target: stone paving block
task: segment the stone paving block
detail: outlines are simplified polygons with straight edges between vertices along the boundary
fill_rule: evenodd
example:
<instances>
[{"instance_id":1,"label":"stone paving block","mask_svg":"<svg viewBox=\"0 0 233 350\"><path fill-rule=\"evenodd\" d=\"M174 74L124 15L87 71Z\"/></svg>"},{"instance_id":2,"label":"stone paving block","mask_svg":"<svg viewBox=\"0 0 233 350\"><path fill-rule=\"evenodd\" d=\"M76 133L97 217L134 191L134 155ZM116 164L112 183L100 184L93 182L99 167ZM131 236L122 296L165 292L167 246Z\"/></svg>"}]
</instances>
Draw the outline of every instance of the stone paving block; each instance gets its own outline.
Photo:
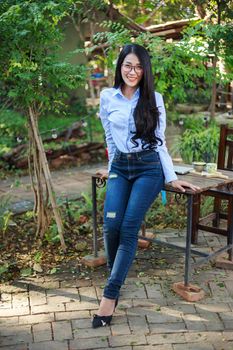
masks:
<instances>
[{"instance_id":1,"label":"stone paving block","mask_svg":"<svg viewBox=\"0 0 233 350\"><path fill-rule=\"evenodd\" d=\"M95 287L96 293L98 300L101 300L103 293L103 288L99 286L97 286Z\"/></svg>"},{"instance_id":2,"label":"stone paving block","mask_svg":"<svg viewBox=\"0 0 233 350\"><path fill-rule=\"evenodd\" d=\"M227 330L233 330L233 326L232 321L228 320L224 320L223 322L224 326L224 329Z\"/></svg>"},{"instance_id":3,"label":"stone paving block","mask_svg":"<svg viewBox=\"0 0 233 350\"><path fill-rule=\"evenodd\" d=\"M192 344L173 344L173 349L176 350L214 350L214 346L209 343L202 344L198 343L194 343Z\"/></svg>"},{"instance_id":4,"label":"stone paving block","mask_svg":"<svg viewBox=\"0 0 233 350\"><path fill-rule=\"evenodd\" d=\"M162 292L160 284L157 288L155 286L147 285L145 285L145 287L148 298L164 299L163 298L164 296Z\"/></svg>"},{"instance_id":5,"label":"stone paving block","mask_svg":"<svg viewBox=\"0 0 233 350\"><path fill-rule=\"evenodd\" d=\"M173 350L173 348L171 344L161 345L161 344L159 345L151 345L137 346L133 346L133 350ZM113 349L115 350L115 348Z\"/></svg>"},{"instance_id":6,"label":"stone paving block","mask_svg":"<svg viewBox=\"0 0 233 350\"><path fill-rule=\"evenodd\" d=\"M56 312L55 315L55 319L56 321L63 320L82 319L80 320L86 319L90 319L90 312L88 311L68 311L64 312Z\"/></svg>"},{"instance_id":7,"label":"stone paving block","mask_svg":"<svg viewBox=\"0 0 233 350\"><path fill-rule=\"evenodd\" d=\"M205 311L204 310L200 310L200 312L198 312L198 314L201 318L203 322L217 322L221 321L219 317L218 313Z\"/></svg>"},{"instance_id":8,"label":"stone paving block","mask_svg":"<svg viewBox=\"0 0 233 350\"><path fill-rule=\"evenodd\" d=\"M16 345L23 344L23 346L27 343L31 343L32 341L32 335L30 334L31 335L24 333L16 334L18 335L5 336L0 338L0 346Z\"/></svg>"},{"instance_id":9,"label":"stone paving block","mask_svg":"<svg viewBox=\"0 0 233 350\"><path fill-rule=\"evenodd\" d=\"M135 317L129 316L128 318L129 326L131 330L134 334L140 334L142 333L147 334L149 333L149 329L148 324L145 317Z\"/></svg>"},{"instance_id":10,"label":"stone paving block","mask_svg":"<svg viewBox=\"0 0 233 350\"><path fill-rule=\"evenodd\" d=\"M47 290L47 299L49 304L55 303L66 303L71 302L80 301L79 293L77 288L61 288L59 289L53 289Z\"/></svg>"},{"instance_id":11,"label":"stone paving block","mask_svg":"<svg viewBox=\"0 0 233 350\"><path fill-rule=\"evenodd\" d=\"M162 324L154 323L149 324L150 332L152 334L162 333L164 334L178 332L183 332L187 331L185 323L181 322L178 323L160 323Z\"/></svg>"},{"instance_id":12,"label":"stone paving block","mask_svg":"<svg viewBox=\"0 0 233 350\"><path fill-rule=\"evenodd\" d=\"M4 347L6 346L2 347L0 344L1 347L0 348L2 350L28 350L28 345L26 344L23 344L19 345L8 346ZM1 345L1 341L0 343Z\"/></svg>"},{"instance_id":13,"label":"stone paving block","mask_svg":"<svg viewBox=\"0 0 233 350\"><path fill-rule=\"evenodd\" d=\"M57 322L52 322L52 326L53 330L54 340L62 341L65 340L72 339L73 337L71 326L71 322L69 321L55 321Z\"/></svg>"},{"instance_id":14,"label":"stone paving block","mask_svg":"<svg viewBox=\"0 0 233 350\"><path fill-rule=\"evenodd\" d=\"M126 323L124 324L119 324L111 325L111 331L113 336L124 335L131 334L131 331L128 324Z\"/></svg>"},{"instance_id":15,"label":"stone paving block","mask_svg":"<svg viewBox=\"0 0 233 350\"><path fill-rule=\"evenodd\" d=\"M203 332L207 330L207 329L204 322L198 321L193 321L185 320L185 324L187 329L190 331L203 331Z\"/></svg>"},{"instance_id":16,"label":"stone paving block","mask_svg":"<svg viewBox=\"0 0 233 350\"><path fill-rule=\"evenodd\" d=\"M0 293L8 293L6 294L13 293L17 293L24 292L28 291L28 284L20 282L16 282L13 284L1 284L0 287Z\"/></svg>"},{"instance_id":17,"label":"stone paving block","mask_svg":"<svg viewBox=\"0 0 233 350\"><path fill-rule=\"evenodd\" d=\"M170 314L166 311L166 313L164 313L161 311L153 311L147 310L146 314L148 322L151 323L172 323L183 322L181 315L179 315L179 312L175 313L174 315Z\"/></svg>"},{"instance_id":18,"label":"stone paving block","mask_svg":"<svg viewBox=\"0 0 233 350\"><path fill-rule=\"evenodd\" d=\"M209 321L211 322L203 322L207 331L223 331L224 329L224 325L223 323L219 321L220 322Z\"/></svg>"},{"instance_id":19,"label":"stone paving block","mask_svg":"<svg viewBox=\"0 0 233 350\"><path fill-rule=\"evenodd\" d=\"M13 335L20 334L30 335L31 333L31 326L29 325L24 325L20 326L18 325L11 325L10 327L2 326L0 328L0 332L1 336L9 336Z\"/></svg>"},{"instance_id":20,"label":"stone paving block","mask_svg":"<svg viewBox=\"0 0 233 350\"><path fill-rule=\"evenodd\" d=\"M194 343L198 342L205 343L207 342L212 343L217 343L215 342L220 341L223 339L223 335L222 332L211 331L207 332L206 331L202 332L198 332L198 331L196 332L188 332L184 334L186 339L187 343Z\"/></svg>"},{"instance_id":21,"label":"stone paving block","mask_svg":"<svg viewBox=\"0 0 233 350\"><path fill-rule=\"evenodd\" d=\"M45 291L41 290L43 291L30 291L29 294L30 305L33 306L38 305L42 305L47 303L47 301Z\"/></svg>"},{"instance_id":22,"label":"stone paving block","mask_svg":"<svg viewBox=\"0 0 233 350\"><path fill-rule=\"evenodd\" d=\"M127 286L122 287L122 289L121 294L124 299L137 298L142 298L146 299L147 297L144 286L142 287L138 287L133 285L129 285L126 287Z\"/></svg>"},{"instance_id":23,"label":"stone paving block","mask_svg":"<svg viewBox=\"0 0 233 350\"><path fill-rule=\"evenodd\" d=\"M89 349L91 350L95 349L104 348L109 349L109 345L107 339L107 337L94 337L96 338L87 339L87 338L71 340L70 343L70 349L68 350L85 350Z\"/></svg>"},{"instance_id":24,"label":"stone paving block","mask_svg":"<svg viewBox=\"0 0 233 350\"><path fill-rule=\"evenodd\" d=\"M18 322L20 323L18 324L35 324L39 323L50 322L54 321L54 313L42 313L44 314L29 315L23 316L19 316Z\"/></svg>"},{"instance_id":25,"label":"stone paving block","mask_svg":"<svg viewBox=\"0 0 233 350\"><path fill-rule=\"evenodd\" d=\"M75 287L67 287L51 289L46 290L46 295L49 297L63 296L67 296L68 295L72 297L73 296L77 297L79 293L77 287L73 286Z\"/></svg>"},{"instance_id":26,"label":"stone paving block","mask_svg":"<svg viewBox=\"0 0 233 350\"><path fill-rule=\"evenodd\" d=\"M126 315L122 315L114 314L114 317L112 318L111 325L120 324L124 324L128 322L128 317Z\"/></svg>"},{"instance_id":27,"label":"stone paving block","mask_svg":"<svg viewBox=\"0 0 233 350\"><path fill-rule=\"evenodd\" d=\"M178 344L182 343L186 343L186 340L183 333L173 333L171 334L158 334L150 335L146 336L147 341L148 343L153 345L164 344L174 344L178 343Z\"/></svg>"},{"instance_id":28,"label":"stone paving block","mask_svg":"<svg viewBox=\"0 0 233 350\"><path fill-rule=\"evenodd\" d=\"M97 300L92 300L94 301L87 301L75 302L67 303L65 304L66 308L66 311L83 310L95 310L99 308L99 303L98 305Z\"/></svg>"},{"instance_id":29,"label":"stone paving block","mask_svg":"<svg viewBox=\"0 0 233 350\"><path fill-rule=\"evenodd\" d=\"M63 295L59 296L47 296L47 301L48 305L62 304L66 303L79 301L79 299L78 294L76 297L72 297L68 295L67 296Z\"/></svg>"},{"instance_id":30,"label":"stone paving block","mask_svg":"<svg viewBox=\"0 0 233 350\"><path fill-rule=\"evenodd\" d=\"M226 340L229 341L229 340L233 341L233 330L231 331L223 331L222 334L222 340Z\"/></svg>"},{"instance_id":31,"label":"stone paving block","mask_svg":"<svg viewBox=\"0 0 233 350\"><path fill-rule=\"evenodd\" d=\"M1 293L0 295L0 299L2 302L6 302L10 301L11 303L12 298L12 294L8 293Z\"/></svg>"},{"instance_id":32,"label":"stone paving block","mask_svg":"<svg viewBox=\"0 0 233 350\"><path fill-rule=\"evenodd\" d=\"M90 315L89 318L79 319L75 319L71 320L71 325L73 330L76 329L91 328L92 326L91 319Z\"/></svg>"},{"instance_id":33,"label":"stone paving block","mask_svg":"<svg viewBox=\"0 0 233 350\"><path fill-rule=\"evenodd\" d=\"M40 342L52 340L52 332L51 323L38 323L40 324L33 325L32 328L34 340L34 342Z\"/></svg>"},{"instance_id":34,"label":"stone paving block","mask_svg":"<svg viewBox=\"0 0 233 350\"><path fill-rule=\"evenodd\" d=\"M81 301L87 301L89 302L96 299L97 298L96 291L95 287L80 287L82 288L78 288L79 296L80 294Z\"/></svg>"},{"instance_id":35,"label":"stone paving block","mask_svg":"<svg viewBox=\"0 0 233 350\"><path fill-rule=\"evenodd\" d=\"M6 317L17 316L26 315L30 313L29 308L30 307L21 307L23 308L2 309L0 315L0 321L2 317Z\"/></svg>"},{"instance_id":36,"label":"stone paving block","mask_svg":"<svg viewBox=\"0 0 233 350\"><path fill-rule=\"evenodd\" d=\"M223 312L219 313L219 315L220 319L224 322L228 321L232 322L232 326L233 324L233 313L232 311L230 312L225 312L221 313Z\"/></svg>"},{"instance_id":37,"label":"stone paving block","mask_svg":"<svg viewBox=\"0 0 233 350\"><path fill-rule=\"evenodd\" d=\"M132 345L130 346L137 345L147 345L147 341L145 336L141 334L138 335L136 334L132 335L130 335L124 336L126 335L114 336L110 336L109 338L109 342L110 346L114 347L119 346L126 346Z\"/></svg>"},{"instance_id":38,"label":"stone paving block","mask_svg":"<svg viewBox=\"0 0 233 350\"><path fill-rule=\"evenodd\" d=\"M106 338L111 335L111 332L110 327L101 327L97 329L89 328L83 329L85 328L79 329L74 329L73 334L74 332L74 338L77 339L87 338L88 339L97 337L106 337ZM88 325L91 326L91 325L92 324Z\"/></svg>"},{"instance_id":39,"label":"stone paving block","mask_svg":"<svg viewBox=\"0 0 233 350\"><path fill-rule=\"evenodd\" d=\"M179 312L180 312L181 315L189 313L195 314L197 311L195 305L196 307L196 302L195 304L187 303L188 302L182 303L184 302L180 302L169 306L169 310L175 310Z\"/></svg>"},{"instance_id":40,"label":"stone paving block","mask_svg":"<svg viewBox=\"0 0 233 350\"><path fill-rule=\"evenodd\" d=\"M132 299L133 306L134 308L141 307L145 307L159 309L163 306L167 305L166 302L166 300L164 298L162 299L151 298L147 299L139 298L141 299Z\"/></svg>"},{"instance_id":41,"label":"stone paving block","mask_svg":"<svg viewBox=\"0 0 233 350\"><path fill-rule=\"evenodd\" d=\"M11 301L1 301L0 304L0 313L2 309L11 309L12 306Z\"/></svg>"},{"instance_id":42,"label":"stone paving block","mask_svg":"<svg viewBox=\"0 0 233 350\"><path fill-rule=\"evenodd\" d=\"M40 284L38 284L39 286L47 290L48 289L58 289L60 286L59 280L47 280Z\"/></svg>"},{"instance_id":43,"label":"stone paving block","mask_svg":"<svg viewBox=\"0 0 233 350\"><path fill-rule=\"evenodd\" d=\"M231 311L230 308L230 306L226 303L215 303L211 304L199 303L195 303L195 306L198 313L207 312L212 312L216 313L221 312L226 312Z\"/></svg>"},{"instance_id":44,"label":"stone paving block","mask_svg":"<svg viewBox=\"0 0 233 350\"><path fill-rule=\"evenodd\" d=\"M215 350L232 350L233 348L233 342L215 342L217 343L213 344Z\"/></svg>"},{"instance_id":45,"label":"stone paving block","mask_svg":"<svg viewBox=\"0 0 233 350\"><path fill-rule=\"evenodd\" d=\"M75 288L82 287L87 287L92 286L92 282L91 280L79 279L67 279L69 280L64 280L60 282L60 284L61 288L72 287L77 287Z\"/></svg>"},{"instance_id":46,"label":"stone paving block","mask_svg":"<svg viewBox=\"0 0 233 350\"><path fill-rule=\"evenodd\" d=\"M209 282L209 286L212 294L212 297L216 298L217 296L219 300L221 298L226 298L226 296L229 300L229 294L227 290L224 286L224 283L222 282Z\"/></svg>"},{"instance_id":47,"label":"stone paving block","mask_svg":"<svg viewBox=\"0 0 233 350\"><path fill-rule=\"evenodd\" d=\"M28 294L27 292L25 293L17 293L16 295L16 293L12 295L12 304L13 308L19 308L23 307L21 308L28 307L29 305L29 301Z\"/></svg>"},{"instance_id":48,"label":"stone paving block","mask_svg":"<svg viewBox=\"0 0 233 350\"><path fill-rule=\"evenodd\" d=\"M45 341L47 342L43 342L37 343L29 344L29 350L68 350L68 342L48 341L50 342Z\"/></svg>"},{"instance_id":49,"label":"stone paving block","mask_svg":"<svg viewBox=\"0 0 233 350\"><path fill-rule=\"evenodd\" d=\"M118 305L116 309L116 310L120 311L119 310L131 308L133 307L133 300L135 299L126 299L120 298L122 299L119 299Z\"/></svg>"},{"instance_id":50,"label":"stone paving block","mask_svg":"<svg viewBox=\"0 0 233 350\"><path fill-rule=\"evenodd\" d=\"M31 307L31 314L37 314L53 312L58 312L65 311L65 307L64 304L60 303L62 304L54 304L36 305Z\"/></svg>"},{"instance_id":51,"label":"stone paving block","mask_svg":"<svg viewBox=\"0 0 233 350\"><path fill-rule=\"evenodd\" d=\"M14 317L3 317L1 318L0 316L0 328L3 324L3 326L10 325L14 325L18 324L19 318L18 316Z\"/></svg>"},{"instance_id":52,"label":"stone paving block","mask_svg":"<svg viewBox=\"0 0 233 350\"><path fill-rule=\"evenodd\" d=\"M114 347L114 350L132 350L132 347L130 346L125 346L121 347ZM106 348L98 348L98 350L106 350Z\"/></svg>"}]
</instances>

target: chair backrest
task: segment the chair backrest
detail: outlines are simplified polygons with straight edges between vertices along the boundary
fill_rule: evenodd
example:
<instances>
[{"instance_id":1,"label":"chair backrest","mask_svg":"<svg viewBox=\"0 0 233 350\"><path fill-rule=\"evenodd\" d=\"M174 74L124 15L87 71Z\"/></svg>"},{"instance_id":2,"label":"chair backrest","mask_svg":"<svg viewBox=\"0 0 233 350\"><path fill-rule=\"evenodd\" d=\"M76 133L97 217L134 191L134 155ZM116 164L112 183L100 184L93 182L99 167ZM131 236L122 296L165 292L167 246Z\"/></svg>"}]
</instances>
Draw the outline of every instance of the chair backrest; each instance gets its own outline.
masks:
<instances>
[{"instance_id":1,"label":"chair backrest","mask_svg":"<svg viewBox=\"0 0 233 350\"><path fill-rule=\"evenodd\" d=\"M233 172L233 128L229 128L227 124L223 124L225 125L221 125L220 132L220 137L218 153L218 167L219 169L228 170L232 170Z\"/></svg>"}]
</instances>

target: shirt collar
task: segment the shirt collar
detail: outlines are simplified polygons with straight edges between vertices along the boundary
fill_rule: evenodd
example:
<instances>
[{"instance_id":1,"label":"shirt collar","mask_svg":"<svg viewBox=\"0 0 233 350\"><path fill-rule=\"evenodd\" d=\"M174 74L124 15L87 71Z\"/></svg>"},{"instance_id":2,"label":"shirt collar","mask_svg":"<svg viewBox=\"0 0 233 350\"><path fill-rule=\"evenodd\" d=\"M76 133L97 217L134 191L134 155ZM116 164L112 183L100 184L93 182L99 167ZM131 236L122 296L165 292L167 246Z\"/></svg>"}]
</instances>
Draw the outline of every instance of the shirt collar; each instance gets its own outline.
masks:
<instances>
[{"instance_id":1,"label":"shirt collar","mask_svg":"<svg viewBox=\"0 0 233 350\"><path fill-rule=\"evenodd\" d=\"M119 94L124 97L125 97L122 92L121 89L121 87L118 87L118 89L117 87L113 93L113 96L117 95L118 94ZM139 86L132 97L132 100L134 97L138 97L139 95L140 89Z\"/></svg>"}]
</instances>

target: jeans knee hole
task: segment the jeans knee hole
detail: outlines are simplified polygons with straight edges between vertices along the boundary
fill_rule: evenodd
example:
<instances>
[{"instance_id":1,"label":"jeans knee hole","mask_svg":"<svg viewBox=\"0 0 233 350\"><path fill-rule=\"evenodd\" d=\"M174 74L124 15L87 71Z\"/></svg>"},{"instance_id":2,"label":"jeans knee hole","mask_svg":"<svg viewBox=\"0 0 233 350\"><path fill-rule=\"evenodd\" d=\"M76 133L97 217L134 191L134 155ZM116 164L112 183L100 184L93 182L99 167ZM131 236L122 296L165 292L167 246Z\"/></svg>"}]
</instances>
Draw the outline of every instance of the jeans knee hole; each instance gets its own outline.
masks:
<instances>
[{"instance_id":1,"label":"jeans knee hole","mask_svg":"<svg viewBox=\"0 0 233 350\"><path fill-rule=\"evenodd\" d=\"M116 218L116 212L107 212L106 217L108 218L112 218L112 219Z\"/></svg>"}]
</instances>

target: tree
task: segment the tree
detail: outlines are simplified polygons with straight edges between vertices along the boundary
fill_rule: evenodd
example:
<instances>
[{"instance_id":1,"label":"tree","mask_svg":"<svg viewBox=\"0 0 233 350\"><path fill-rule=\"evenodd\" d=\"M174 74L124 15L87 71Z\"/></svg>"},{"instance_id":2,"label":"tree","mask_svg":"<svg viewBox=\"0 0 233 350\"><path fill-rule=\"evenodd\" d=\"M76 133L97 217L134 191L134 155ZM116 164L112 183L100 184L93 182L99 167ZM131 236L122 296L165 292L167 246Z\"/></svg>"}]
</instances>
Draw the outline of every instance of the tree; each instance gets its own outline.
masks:
<instances>
[{"instance_id":1,"label":"tree","mask_svg":"<svg viewBox=\"0 0 233 350\"><path fill-rule=\"evenodd\" d=\"M109 2L113 4L118 8L120 12L134 20L135 22L144 26L147 26L181 19L194 17L195 13L195 7L191 1L187 0L181 0L183 1L175 0L162 0L164 1L156 0L149 0L151 1L143 0L131 0L127 1L117 0L113 0Z\"/></svg>"},{"instance_id":2,"label":"tree","mask_svg":"<svg viewBox=\"0 0 233 350\"><path fill-rule=\"evenodd\" d=\"M73 89L83 83L85 78L85 68L81 66L75 66L64 60L59 59L59 46L64 37L58 25L63 18L68 15L74 1L70 0L51 1L47 0L41 1L25 0L7 0L0 3L0 35L1 39L0 54L1 65L0 70L0 96L2 103L8 104L9 100L12 105L25 113L27 120L29 139L29 147L28 160L32 186L34 193L35 201L34 210L37 221L37 235L43 236L49 224L52 211L56 222L62 246L65 251L65 243L63 235L63 225L56 202L52 181L42 141L38 128L38 118L48 110L59 112L64 105L64 101L67 96L67 89Z\"/></svg>"},{"instance_id":3,"label":"tree","mask_svg":"<svg viewBox=\"0 0 233 350\"><path fill-rule=\"evenodd\" d=\"M122 25L118 23L106 22L106 26L109 30L105 32L97 33L95 37L96 42L100 43L104 49L107 58L106 63L110 71L113 71L115 66L115 59L118 54L119 48L128 43L135 42L142 45L148 49L151 55L152 67L154 75L155 89L167 96L166 97L166 103L170 105L174 105L174 102L185 101L187 98L187 88L196 88L196 80L201 79L210 82L213 71L205 69L208 59L207 55L203 55L202 51L193 50L193 45L188 45L188 34L185 39L178 42L167 42L160 38L148 33L143 33L136 36L132 36L132 33Z\"/></svg>"},{"instance_id":4,"label":"tree","mask_svg":"<svg viewBox=\"0 0 233 350\"><path fill-rule=\"evenodd\" d=\"M205 0L192 0L195 6L197 11L201 17L205 21L205 25L203 27L203 35L209 47L209 51L212 56L212 62L213 72L211 100L210 109L212 119L215 114L216 98L217 86L219 73L218 64L221 59L229 66L229 62L232 62L233 58L232 40L233 32L232 22L233 16L233 5L231 0L222 1L218 0L213 0L209 1Z\"/></svg>"}]
</instances>

